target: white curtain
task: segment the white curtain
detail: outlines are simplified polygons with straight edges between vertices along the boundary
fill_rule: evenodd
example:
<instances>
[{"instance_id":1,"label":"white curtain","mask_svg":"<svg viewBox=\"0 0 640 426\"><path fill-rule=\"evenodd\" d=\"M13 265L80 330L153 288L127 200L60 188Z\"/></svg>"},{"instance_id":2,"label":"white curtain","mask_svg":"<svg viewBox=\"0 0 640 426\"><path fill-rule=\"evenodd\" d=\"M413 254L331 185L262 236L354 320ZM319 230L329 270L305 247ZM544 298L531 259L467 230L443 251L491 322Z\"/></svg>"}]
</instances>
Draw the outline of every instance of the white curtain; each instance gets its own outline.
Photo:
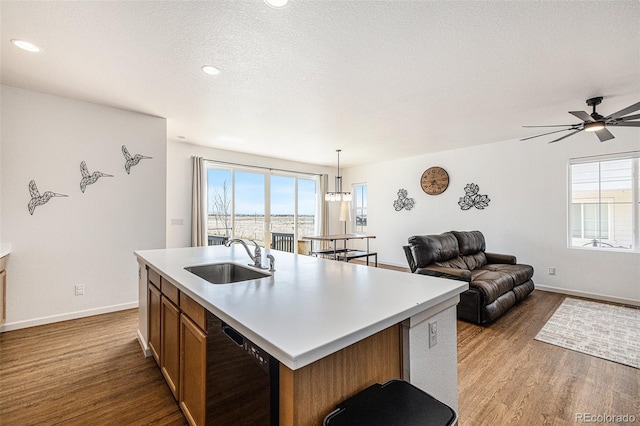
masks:
<instances>
[{"instance_id":1,"label":"white curtain","mask_svg":"<svg viewBox=\"0 0 640 426\"><path fill-rule=\"evenodd\" d=\"M192 159L192 223L191 241L192 246L206 246L208 242L207 239L206 200L205 191L206 186L205 184L206 168L204 158L194 156Z\"/></svg>"},{"instance_id":2,"label":"white curtain","mask_svg":"<svg viewBox=\"0 0 640 426\"><path fill-rule=\"evenodd\" d=\"M329 229L329 214L328 203L325 199L325 195L328 189L328 174L322 174L319 180L320 184L319 193L320 191L319 215L318 219L319 225L319 235L328 235ZM321 249L327 249L327 243L321 242Z\"/></svg>"}]
</instances>

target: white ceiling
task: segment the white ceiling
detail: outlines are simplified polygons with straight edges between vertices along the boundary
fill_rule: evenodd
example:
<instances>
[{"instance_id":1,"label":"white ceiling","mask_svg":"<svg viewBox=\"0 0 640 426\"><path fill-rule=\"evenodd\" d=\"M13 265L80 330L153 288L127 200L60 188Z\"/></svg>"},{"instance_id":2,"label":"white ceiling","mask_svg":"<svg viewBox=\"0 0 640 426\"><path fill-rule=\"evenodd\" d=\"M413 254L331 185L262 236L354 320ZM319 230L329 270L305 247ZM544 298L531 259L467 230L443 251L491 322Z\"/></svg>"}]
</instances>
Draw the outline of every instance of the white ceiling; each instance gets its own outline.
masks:
<instances>
[{"instance_id":1,"label":"white ceiling","mask_svg":"<svg viewBox=\"0 0 640 426\"><path fill-rule=\"evenodd\" d=\"M317 164L335 165L335 149L342 148L341 164L345 166L368 163L534 135L538 129L523 129L521 125L576 123L567 110L588 110L584 100L599 95L606 97L597 110L605 116L640 100L640 1L437 1L291 0L285 8L273 9L260 0L242 1L207 1L1 2L1 79L4 84L168 118L168 139L185 136L190 143ZM15 38L31 41L43 49L37 55L17 49L8 41ZM223 70L217 77L204 74L200 68L209 63ZM551 138L546 137L518 143L539 143L542 149ZM613 133L638 132L636 128L616 128Z\"/></svg>"}]
</instances>

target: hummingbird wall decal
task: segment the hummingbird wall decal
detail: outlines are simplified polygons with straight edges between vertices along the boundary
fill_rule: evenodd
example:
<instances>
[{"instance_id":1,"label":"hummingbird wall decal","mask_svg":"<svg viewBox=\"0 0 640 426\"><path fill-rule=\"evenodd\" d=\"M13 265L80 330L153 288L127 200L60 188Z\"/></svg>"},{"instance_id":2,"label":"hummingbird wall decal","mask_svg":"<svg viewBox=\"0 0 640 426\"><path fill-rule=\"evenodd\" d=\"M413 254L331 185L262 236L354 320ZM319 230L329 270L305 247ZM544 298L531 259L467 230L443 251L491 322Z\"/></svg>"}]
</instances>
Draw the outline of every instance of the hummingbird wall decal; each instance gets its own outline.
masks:
<instances>
[{"instance_id":1,"label":"hummingbird wall decal","mask_svg":"<svg viewBox=\"0 0 640 426\"><path fill-rule=\"evenodd\" d=\"M113 175L108 174L97 171L90 174L87 167L85 161L82 161L80 165L81 175L82 173L82 178L80 184L80 188L83 193L85 192L86 186L94 183L101 177L113 177Z\"/></svg>"},{"instance_id":2,"label":"hummingbird wall decal","mask_svg":"<svg viewBox=\"0 0 640 426\"><path fill-rule=\"evenodd\" d=\"M45 204L50 201L51 198L58 197L68 197L68 195L63 194L55 193L51 191L46 191L41 196L34 180L31 180L29 184L29 188L31 199L28 205L29 214L33 215L36 207Z\"/></svg>"},{"instance_id":3,"label":"hummingbird wall decal","mask_svg":"<svg viewBox=\"0 0 640 426\"><path fill-rule=\"evenodd\" d=\"M125 169L128 175L129 173L130 175L130 168L138 164L142 159L152 159L152 157L146 156L144 156L140 154L136 154L136 155L132 157L129 152L125 145L122 145L122 152L125 158Z\"/></svg>"}]
</instances>

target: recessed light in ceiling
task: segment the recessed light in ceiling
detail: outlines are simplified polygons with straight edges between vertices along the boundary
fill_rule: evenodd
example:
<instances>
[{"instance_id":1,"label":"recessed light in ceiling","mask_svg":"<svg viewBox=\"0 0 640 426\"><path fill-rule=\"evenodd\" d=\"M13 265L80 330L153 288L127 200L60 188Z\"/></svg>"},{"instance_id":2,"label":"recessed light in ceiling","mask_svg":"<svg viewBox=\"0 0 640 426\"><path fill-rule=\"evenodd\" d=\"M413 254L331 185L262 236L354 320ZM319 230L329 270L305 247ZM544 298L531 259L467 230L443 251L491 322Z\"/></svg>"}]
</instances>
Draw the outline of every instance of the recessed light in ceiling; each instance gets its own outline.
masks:
<instances>
[{"instance_id":1,"label":"recessed light in ceiling","mask_svg":"<svg viewBox=\"0 0 640 426\"><path fill-rule=\"evenodd\" d=\"M41 49L37 46L32 43L23 40L13 39L11 41L12 45L13 44L17 47L27 51L36 53L41 51Z\"/></svg>"},{"instance_id":2,"label":"recessed light in ceiling","mask_svg":"<svg viewBox=\"0 0 640 426\"><path fill-rule=\"evenodd\" d=\"M215 66L209 65L205 65L200 69L207 74L212 75L216 75L220 74L221 71L217 68Z\"/></svg>"},{"instance_id":3,"label":"recessed light in ceiling","mask_svg":"<svg viewBox=\"0 0 640 426\"><path fill-rule=\"evenodd\" d=\"M182 141L186 141L188 139L185 136L179 135L178 134L177 138Z\"/></svg>"},{"instance_id":4,"label":"recessed light in ceiling","mask_svg":"<svg viewBox=\"0 0 640 426\"><path fill-rule=\"evenodd\" d=\"M288 0L265 0L265 3L270 6L276 8L281 8L287 5L288 4Z\"/></svg>"}]
</instances>

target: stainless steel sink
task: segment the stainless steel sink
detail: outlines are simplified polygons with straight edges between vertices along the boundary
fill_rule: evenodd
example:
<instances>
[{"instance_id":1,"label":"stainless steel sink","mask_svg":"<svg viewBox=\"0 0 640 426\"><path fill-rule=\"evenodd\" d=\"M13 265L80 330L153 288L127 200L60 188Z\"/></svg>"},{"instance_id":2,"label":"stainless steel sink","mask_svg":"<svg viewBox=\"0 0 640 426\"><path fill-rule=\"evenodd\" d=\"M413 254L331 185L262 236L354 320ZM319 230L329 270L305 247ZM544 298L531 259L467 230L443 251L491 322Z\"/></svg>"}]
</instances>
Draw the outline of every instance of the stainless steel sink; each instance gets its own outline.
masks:
<instances>
[{"instance_id":1,"label":"stainless steel sink","mask_svg":"<svg viewBox=\"0 0 640 426\"><path fill-rule=\"evenodd\" d=\"M217 263L213 264L185 267L184 269L213 284L226 284L269 277L271 274L249 267L233 263Z\"/></svg>"}]
</instances>

